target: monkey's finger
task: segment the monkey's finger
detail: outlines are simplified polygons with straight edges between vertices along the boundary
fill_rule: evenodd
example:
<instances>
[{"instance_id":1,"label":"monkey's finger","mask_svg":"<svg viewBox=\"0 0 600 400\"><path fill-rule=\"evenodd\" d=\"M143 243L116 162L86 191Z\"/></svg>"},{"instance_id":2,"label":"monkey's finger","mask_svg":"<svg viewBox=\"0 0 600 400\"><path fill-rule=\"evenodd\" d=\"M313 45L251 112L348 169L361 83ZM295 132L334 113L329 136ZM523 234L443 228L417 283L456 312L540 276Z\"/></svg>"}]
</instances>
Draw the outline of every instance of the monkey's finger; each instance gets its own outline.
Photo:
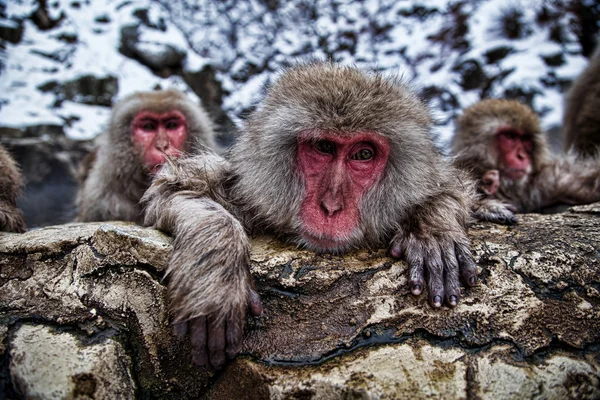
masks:
<instances>
[{"instance_id":1,"label":"monkey's finger","mask_svg":"<svg viewBox=\"0 0 600 400\"><path fill-rule=\"evenodd\" d=\"M192 349L192 359L195 365L204 367L208 366L207 350L206 347L207 342L206 319L205 317L200 317L193 319L189 322L190 338Z\"/></svg>"},{"instance_id":2,"label":"monkey's finger","mask_svg":"<svg viewBox=\"0 0 600 400\"><path fill-rule=\"evenodd\" d=\"M425 264L427 269L428 275L429 302L434 308L441 308L444 298L444 267L440 250L436 245L434 248L429 251L425 259Z\"/></svg>"},{"instance_id":3,"label":"monkey's finger","mask_svg":"<svg viewBox=\"0 0 600 400\"><path fill-rule=\"evenodd\" d=\"M460 278L462 282L466 287L470 287L474 286L477 282L477 267L469 248L465 246L457 243L455 247L456 257L458 261L459 268Z\"/></svg>"},{"instance_id":4,"label":"monkey's finger","mask_svg":"<svg viewBox=\"0 0 600 400\"><path fill-rule=\"evenodd\" d=\"M415 238L409 235L409 239L399 235L393 239L390 252L394 257L399 258L404 257L409 266L409 286L413 295L420 295L423 291L425 279L424 274L424 265L423 256L425 252L421 242L413 239Z\"/></svg>"},{"instance_id":5,"label":"monkey's finger","mask_svg":"<svg viewBox=\"0 0 600 400\"><path fill-rule=\"evenodd\" d=\"M226 351L227 357L232 358L236 356L240 352L243 334L243 331L245 316L243 312L239 312L237 313L232 313L231 318L227 321L225 334L226 338Z\"/></svg>"},{"instance_id":6,"label":"monkey's finger","mask_svg":"<svg viewBox=\"0 0 600 400\"><path fill-rule=\"evenodd\" d=\"M445 303L448 307L455 308L460 298L459 268L456 256L453 243L447 243L443 248L444 274L444 281Z\"/></svg>"},{"instance_id":7,"label":"monkey's finger","mask_svg":"<svg viewBox=\"0 0 600 400\"><path fill-rule=\"evenodd\" d=\"M409 286L413 295L421 295L424 285L424 275L423 262L422 261L409 264Z\"/></svg>"},{"instance_id":8,"label":"monkey's finger","mask_svg":"<svg viewBox=\"0 0 600 400\"><path fill-rule=\"evenodd\" d=\"M186 334L187 336L188 328L188 322L186 321L182 321L184 322L180 322L174 323L173 328L173 332L176 337L181 338L185 337Z\"/></svg>"},{"instance_id":9,"label":"monkey's finger","mask_svg":"<svg viewBox=\"0 0 600 400\"><path fill-rule=\"evenodd\" d=\"M513 225L518 222L518 218L509 210L505 208L506 209L499 209L497 212L490 214L490 222L499 223L505 225Z\"/></svg>"},{"instance_id":10,"label":"monkey's finger","mask_svg":"<svg viewBox=\"0 0 600 400\"><path fill-rule=\"evenodd\" d=\"M208 333L207 345L210 364L217 369L223 366L226 360L225 355L225 348L226 344L225 335L225 321L222 319L217 319L216 317L210 316L207 323L208 327L207 331Z\"/></svg>"},{"instance_id":11,"label":"monkey's finger","mask_svg":"<svg viewBox=\"0 0 600 400\"><path fill-rule=\"evenodd\" d=\"M401 235L397 235L397 236L393 238L391 245L390 250L391 255L396 258L403 258L407 252L406 250L407 246L406 244L407 240L402 236ZM405 256L408 258L408 255Z\"/></svg>"},{"instance_id":12,"label":"monkey's finger","mask_svg":"<svg viewBox=\"0 0 600 400\"><path fill-rule=\"evenodd\" d=\"M264 309L262 303L258 294L254 289L250 287L249 290L248 301L248 305L250 312L251 315L256 317L261 316L264 311Z\"/></svg>"}]
</instances>

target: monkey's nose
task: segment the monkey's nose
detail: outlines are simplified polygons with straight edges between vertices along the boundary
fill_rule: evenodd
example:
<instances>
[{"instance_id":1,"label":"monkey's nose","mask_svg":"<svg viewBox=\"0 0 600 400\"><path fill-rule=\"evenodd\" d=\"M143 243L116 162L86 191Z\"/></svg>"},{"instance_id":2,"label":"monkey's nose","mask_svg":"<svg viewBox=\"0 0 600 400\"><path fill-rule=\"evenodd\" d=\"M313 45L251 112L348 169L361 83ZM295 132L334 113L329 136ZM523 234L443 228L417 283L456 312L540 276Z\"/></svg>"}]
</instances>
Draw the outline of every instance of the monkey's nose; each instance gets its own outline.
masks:
<instances>
[{"instance_id":1,"label":"monkey's nose","mask_svg":"<svg viewBox=\"0 0 600 400\"><path fill-rule=\"evenodd\" d=\"M163 140L158 140L155 145L158 150L164 151L168 149L169 147L169 141Z\"/></svg>"},{"instance_id":2,"label":"monkey's nose","mask_svg":"<svg viewBox=\"0 0 600 400\"><path fill-rule=\"evenodd\" d=\"M340 212L343 208L343 204L339 201L326 198L324 199L323 199L321 203L321 207L327 216L331 217Z\"/></svg>"}]
</instances>

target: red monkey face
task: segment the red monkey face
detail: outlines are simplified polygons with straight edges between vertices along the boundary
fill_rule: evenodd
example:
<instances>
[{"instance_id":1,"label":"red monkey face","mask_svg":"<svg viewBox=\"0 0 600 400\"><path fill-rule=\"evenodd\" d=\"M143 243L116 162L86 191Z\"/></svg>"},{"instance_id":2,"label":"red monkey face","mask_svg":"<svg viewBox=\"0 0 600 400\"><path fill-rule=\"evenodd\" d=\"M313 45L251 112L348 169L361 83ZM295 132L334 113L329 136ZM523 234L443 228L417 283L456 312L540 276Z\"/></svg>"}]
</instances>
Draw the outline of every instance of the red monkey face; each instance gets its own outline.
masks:
<instances>
[{"instance_id":1,"label":"red monkey face","mask_svg":"<svg viewBox=\"0 0 600 400\"><path fill-rule=\"evenodd\" d=\"M520 180L531 172L532 168L533 137L525 132L514 128L508 127L499 129L496 136L496 147L499 153L499 159L502 172L505 177L514 180Z\"/></svg>"},{"instance_id":2,"label":"red monkey face","mask_svg":"<svg viewBox=\"0 0 600 400\"><path fill-rule=\"evenodd\" d=\"M161 114L144 111L136 115L132 122L133 141L135 148L139 150L143 160L144 165L154 174L166 160L167 156L177 157L181 154L187 135L187 127L185 117L179 111L166 112Z\"/></svg>"},{"instance_id":3,"label":"red monkey face","mask_svg":"<svg viewBox=\"0 0 600 400\"><path fill-rule=\"evenodd\" d=\"M360 226L360 199L382 176L389 154L389 146L386 139L378 135L370 133L363 133L347 138L325 133L315 139L313 135L300 135L298 142L298 163L305 186L305 197L301 205L300 216L304 229L301 236L316 250L325 251L336 251L345 248Z\"/></svg>"}]
</instances>

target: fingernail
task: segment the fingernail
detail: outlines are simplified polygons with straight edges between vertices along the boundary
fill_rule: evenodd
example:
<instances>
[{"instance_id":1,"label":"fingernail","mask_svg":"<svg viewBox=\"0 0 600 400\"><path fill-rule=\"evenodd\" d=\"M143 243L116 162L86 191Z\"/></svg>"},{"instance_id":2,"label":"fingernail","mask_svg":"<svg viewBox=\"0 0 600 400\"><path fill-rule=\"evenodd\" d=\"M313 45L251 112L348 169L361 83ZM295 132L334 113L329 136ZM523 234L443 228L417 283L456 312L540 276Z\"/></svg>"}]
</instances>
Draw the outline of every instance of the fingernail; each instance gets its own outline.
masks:
<instances>
[{"instance_id":1,"label":"fingernail","mask_svg":"<svg viewBox=\"0 0 600 400\"><path fill-rule=\"evenodd\" d=\"M469 282L471 286L475 285L477 281L476 277L471 277L469 280Z\"/></svg>"},{"instance_id":2,"label":"fingernail","mask_svg":"<svg viewBox=\"0 0 600 400\"><path fill-rule=\"evenodd\" d=\"M449 302L451 306L456 306L458 301L458 300L457 296L453 295L451 297L450 295Z\"/></svg>"},{"instance_id":3,"label":"fingernail","mask_svg":"<svg viewBox=\"0 0 600 400\"><path fill-rule=\"evenodd\" d=\"M434 306L437 307L441 307L441 296L435 296L433 299Z\"/></svg>"},{"instance_id":4,"label":"fingernail","mask_svg":"<svg viewBox=\"0 0 600 400\"><path fill-rule=\"evenodd\" d=\"M416 295L420 294L422 291L422 287L419 285L414 285L412 289L412 293Z\"/></svg>"}]
</instances>

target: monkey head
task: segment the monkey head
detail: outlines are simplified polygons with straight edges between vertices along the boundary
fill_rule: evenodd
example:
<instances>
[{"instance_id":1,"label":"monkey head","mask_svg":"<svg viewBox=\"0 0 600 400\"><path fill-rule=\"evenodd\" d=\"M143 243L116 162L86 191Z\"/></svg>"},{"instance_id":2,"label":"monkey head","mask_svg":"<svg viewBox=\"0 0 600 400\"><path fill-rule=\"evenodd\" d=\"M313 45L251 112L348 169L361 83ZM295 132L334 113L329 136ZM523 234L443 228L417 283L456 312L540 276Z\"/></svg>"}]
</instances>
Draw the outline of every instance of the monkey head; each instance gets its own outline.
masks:
<instances>
[{"instance_id":1,"label":"monkey head","mask_svg":"<svg viewBox=\"0 0 600 400\"><path fill-rule=\"evenodd\" d=\"M148 111L140 111L134 118L131 124L132 137L134 148L137 149L141 157L142 163L154 173L166 161L167 157L178 157L183 149L187 136L187 128L186 119L182 113L178 111L173 111L159 114Z\"/></svg>"},{"instance_id":2,"label":"monkey head","mask_svg":"<svg viewBox=\"0 0 600 400\"><path fill-rule=\"evenodd\" d=\"M486 182L491 180L495 170L501 181L512 183L522 183L527 181L533 171L538 171L540 166L547 161L549 154L548 146L539 126L538 118L531 108L517 101L511 100L486 99L466 109L458 119L456 125L456 131L452 144L453 152L456 156L458 164L465 166L472 170L478 179L483 179L483 191L489 194L496 191L486 186Z\"/></svg>"},{"instance_id":3,"label":"monkey head","mask_svg":"<svg viewBox=\"0 0 600 400\"><path fill-rule=\"evenodd\" d=\"M193 145L202 142L209 146L214 146L212 136L205 133L211 131L211 127L206 126L207 118L198 118L199 113L204 114L201 109L189 101L184 93L174 90L136 93L125 98L116 107L111 119L111 127L109 135L109 142L120 148L129 159L138 159L140 168L153 175L169 157L177 157L183 152L189 151Z\"/></svg>"},{"instance_id":4,"label":"monkey head","mask_svg":"<svg viewBox=\"0 0 600 400\"><path fill-rule=\"evenodd\" d=\"M427 109L408 88L396 79L387 79L378 74L367 74L358 70L327 63L312 63L288 70L273 83L261 107L248 120L247 131L232 148L231 159L237 177L232 192L250 208L247 213L277 232L284 233L301 246L320 252L340 253L357 246L380 246L406 215L411 206L420 202L434 185L427 174L439 172L431 154L438 156L429 135L430 119Z\"/></svg>"},{"instance_id":5,"label":"monkey head","mask_svg":"<svg viewBox=\"0 0 600 400\"><path fill-rule=\"evenodd\" d=\"M263 309L253 291L248 266L250 259L249 231L275 233L300 246L319 253L341 253L354 248L389 248L392 256L405 258L409 269L408 285L412 294L419 295L427 288L429 303L435 308L456 306L461 296L460 285L471 287L477 283L477 268L469 247L467 224L475 194L472 180L445 160L435 146L431 134L431 121L427 108L399 79L324 62L314 62L293 67L279 75L268 89L264 100L248 119L245 127L225 158L208 154L176 160L162 169L142 199L146 206L146 223L177 235L169 268L172 309L184 326L189 328L196 361L201 365L222 366L226 356L238 353L246 311L258 316Z\"/></svg>"},{"instance_id":6,"label":"monkey head","mask_svg":"<svg viewBox=\"0 0 600 400\"><path fill-rule=\"evenodd\" d=\"M360 199L376 182L380 181L388 160L389 152L389 144L385 138L375 133L364 133L348 138L326 132L320 132L316 137L309 132L303 132L298 139L297 162L304 182L305 194L300 209L299 217L304 227L304 239L312 246L320 249L335 250L338 246L336 242L344 242L351 238L358 227L360 220Z\"/></svg>"}]
</instances>

